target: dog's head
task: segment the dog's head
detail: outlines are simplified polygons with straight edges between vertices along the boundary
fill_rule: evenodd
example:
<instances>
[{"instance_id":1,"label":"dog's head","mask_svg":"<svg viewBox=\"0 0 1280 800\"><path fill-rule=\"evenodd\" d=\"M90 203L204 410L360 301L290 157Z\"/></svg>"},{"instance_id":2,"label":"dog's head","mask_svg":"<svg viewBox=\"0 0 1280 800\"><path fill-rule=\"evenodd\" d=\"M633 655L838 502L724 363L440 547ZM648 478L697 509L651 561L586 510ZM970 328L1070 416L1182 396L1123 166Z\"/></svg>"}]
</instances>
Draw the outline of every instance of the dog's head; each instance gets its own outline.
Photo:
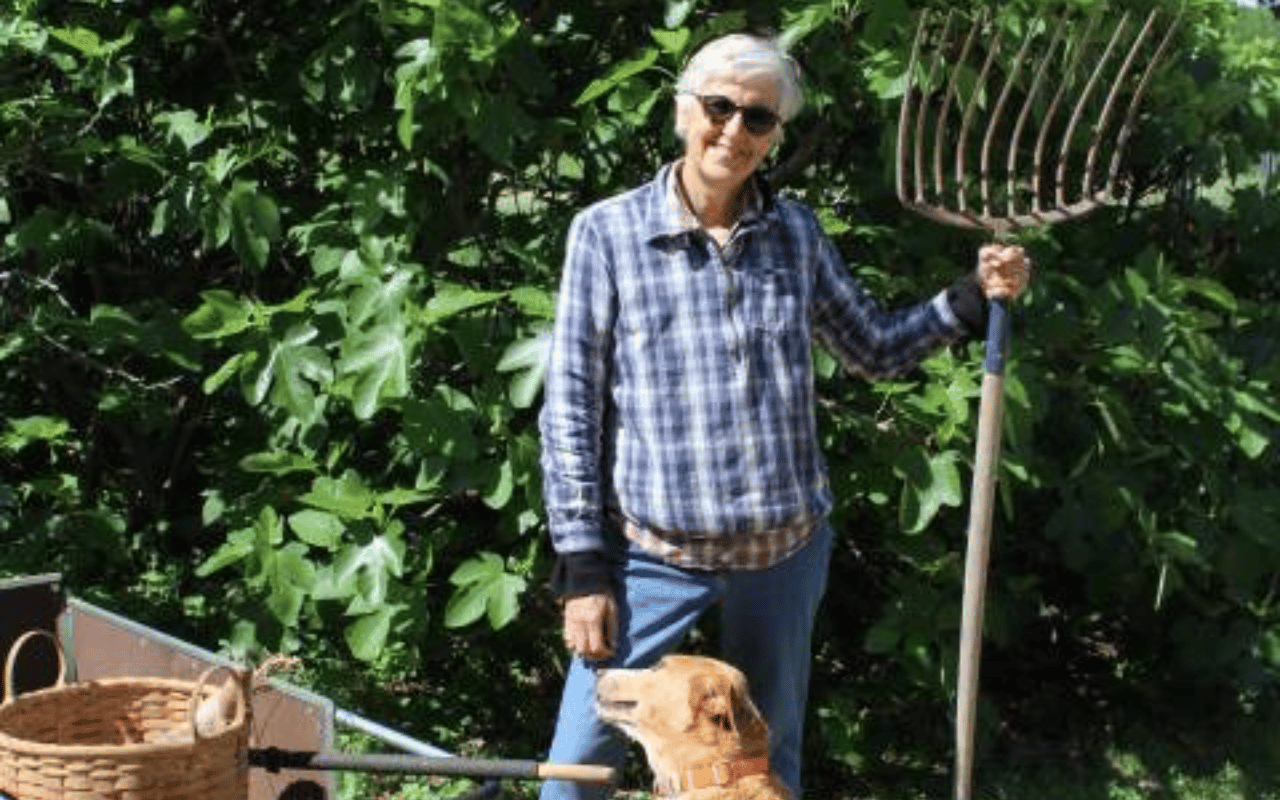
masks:
<instances>
[{"instance_id":1,"label":"dog's head","mask_svg":"<svg viewBox=\"0 0 1280 800\"><path fill-rule=\"evenodd\" d=\"M725 759L768 752L768 727L750 698L746 678L735 667L711 658L673 655L665 657L654 667L638 670L616 669L602 670L597 683L597 712L601 718L644 746L651 768L658 774L678 770L684 765L714 758Z\"/></svg>"}]
</instances>

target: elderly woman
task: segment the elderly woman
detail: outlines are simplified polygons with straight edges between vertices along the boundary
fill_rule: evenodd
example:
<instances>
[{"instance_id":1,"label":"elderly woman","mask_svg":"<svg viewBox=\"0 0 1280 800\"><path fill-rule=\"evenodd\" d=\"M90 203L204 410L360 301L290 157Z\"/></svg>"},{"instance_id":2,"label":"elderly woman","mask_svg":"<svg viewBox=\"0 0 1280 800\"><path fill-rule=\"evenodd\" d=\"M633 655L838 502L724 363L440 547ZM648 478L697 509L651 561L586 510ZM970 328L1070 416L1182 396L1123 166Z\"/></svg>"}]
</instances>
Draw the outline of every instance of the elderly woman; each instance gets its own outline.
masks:
<instances>
[{"instance_id":1,"label":"elderly woman","mask_svg":"<svg viewBox=\"0 0 1280 800\"><path fill-rule=\"evenodd\" d=\"M820 341L850 371L870 379L902 373L930 353L981 328L986 296L1014 297L1025 288L1030 266L1019 247L984 247L978 269L919 305L891 312L882 310L849 273L809 207L771 193L756 171L803 103L797 67L773 39L738 33L710 41L691 58L676 87L676 124L685 152L646 184L582 210L571 224L541 419L545 494L552 542L558 558L553 584L564 599L564 642L573 654L549 759L621 765L626 747L594 714L596 666L644 667L674 649L705 610L719 608L722 656L747 674L755 701L771 727L770 765L799 798L801 746L814 618L825 588L833 534L827 519L833 500L816 434L812 341ZM542 797L600 796L604 789L548 781Z\"/></svg>"}]
</instances>

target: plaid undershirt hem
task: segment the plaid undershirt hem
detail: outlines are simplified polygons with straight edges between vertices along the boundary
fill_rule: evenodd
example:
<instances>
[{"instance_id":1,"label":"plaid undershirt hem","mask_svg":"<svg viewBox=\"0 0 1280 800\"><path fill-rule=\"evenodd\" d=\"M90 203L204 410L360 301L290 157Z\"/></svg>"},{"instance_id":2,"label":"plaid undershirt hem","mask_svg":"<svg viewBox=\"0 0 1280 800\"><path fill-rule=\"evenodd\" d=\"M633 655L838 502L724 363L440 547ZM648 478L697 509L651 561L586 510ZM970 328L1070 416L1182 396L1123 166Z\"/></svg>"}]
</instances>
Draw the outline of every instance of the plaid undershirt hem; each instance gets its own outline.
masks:
<instances>
[{"instance_id":1,"label":"plaid undershirt hem","mask_svg":"<svg viewBox=\"0 0 1280 800\"><path fill-rule=\"evenodd\" d=\"M678 532L652 530L622 518L621 526L624 536L643 551L661 559L666 563L683 568L710 571L742 571L766 569L786 559L809 541L817 523L809 520L782 528L753 534L739 534L717 538L694 537Z\"/></svg>"}]
</instances>

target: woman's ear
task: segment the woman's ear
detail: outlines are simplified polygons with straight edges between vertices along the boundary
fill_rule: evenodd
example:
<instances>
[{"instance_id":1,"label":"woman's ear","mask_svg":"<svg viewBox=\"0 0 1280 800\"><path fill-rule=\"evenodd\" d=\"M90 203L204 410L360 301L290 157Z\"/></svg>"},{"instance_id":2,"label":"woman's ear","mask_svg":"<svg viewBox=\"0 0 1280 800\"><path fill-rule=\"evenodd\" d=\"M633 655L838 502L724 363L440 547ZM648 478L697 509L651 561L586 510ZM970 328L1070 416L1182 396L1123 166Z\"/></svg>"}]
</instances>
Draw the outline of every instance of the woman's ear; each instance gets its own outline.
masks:
<instances>
[{"instance_id":1,"label":"woman's ear","mask_svg":"<svg viewBox=\"0 0 1280 800\"><path fill-rule=\"evenodd\" d=\"M675 118L674 131L681 142L685 142L692 119L692 114L696 111L697 101L693 96L678 93L675 97Z\"/></svg>"}]
</instances>

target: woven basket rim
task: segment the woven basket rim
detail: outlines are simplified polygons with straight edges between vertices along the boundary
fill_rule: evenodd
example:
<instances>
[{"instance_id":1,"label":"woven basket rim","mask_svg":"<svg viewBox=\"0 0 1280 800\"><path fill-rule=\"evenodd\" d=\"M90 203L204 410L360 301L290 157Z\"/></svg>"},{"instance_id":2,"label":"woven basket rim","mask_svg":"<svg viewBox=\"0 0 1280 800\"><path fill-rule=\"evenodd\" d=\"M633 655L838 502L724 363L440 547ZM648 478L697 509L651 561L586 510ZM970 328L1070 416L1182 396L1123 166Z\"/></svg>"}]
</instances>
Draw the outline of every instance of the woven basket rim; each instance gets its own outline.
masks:
<instances>
[{"instance_id":1,"label":"woven basket rim","mask_svg":"<svg viewBox=\"0 0 1280 800\"><path fill-rule=\"evenodd\" d=\"M117 677L93 679L46 687L26 692L16 696L7 703L0 703L0 709L15 705L28 698L42 695L75 691L93 687L127 685L133 685L190 690L196 686L197 680L160 677L141 676L137 677Z\"/></svg>"},{"instance_id":2,"label":"woven basket rim","mask_svg":"<svg viewBox=\"0 0 1280 800\"><path fill-rule=\"evenodd\" d=\"M22 705L49 699L57 695L82 694L95 688L134 685L141 689L160 688L190 692L197 687L197 681L168 678L139 677L135 678L108 678L50 687L25 693L0 705L0 755L7 752L68 758L95 758L127 756L144 756L150 754L174 754L203 746L217 745L227 738L238 738L245 733L247 718L247 705L241 704L236 718L222 730L212 735L171 742L145 742L126 744L79 744L73 745L53 744L22 739L7 733L2 726L5 716L9 711Z\"/></svg>"}]
</instances>

